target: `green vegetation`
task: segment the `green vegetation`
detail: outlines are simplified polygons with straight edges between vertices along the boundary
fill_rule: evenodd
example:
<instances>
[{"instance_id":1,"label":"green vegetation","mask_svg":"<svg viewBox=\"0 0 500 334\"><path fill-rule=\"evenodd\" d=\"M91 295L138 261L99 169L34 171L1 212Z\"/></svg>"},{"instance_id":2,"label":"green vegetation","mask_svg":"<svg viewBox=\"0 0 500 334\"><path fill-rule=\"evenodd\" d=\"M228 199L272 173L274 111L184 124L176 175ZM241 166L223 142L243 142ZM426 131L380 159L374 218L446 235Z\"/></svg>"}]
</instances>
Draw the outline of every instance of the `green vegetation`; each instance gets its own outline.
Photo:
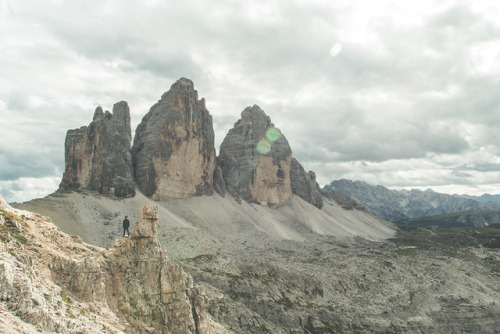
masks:
<instances>
[{"instance_id":1,"label":"green vegetation","mask_svg":"<svg viewBox=\"0 0 500 334\"><path fill-rule=\"evenodd\" d=\"M61 290L59 294L63 301L65 302L66 306L66 316L70 318L75 319L76 317L73 313L71 307L72 303L73 305L73 300L63 291Z\"/></svg>"},{"instance_id":2,"label":"green vegetation","mask_svg":"<svg viewBox=\"0 0 500 334\"><path fill-rule=\"evenodd\" d=\"M14 238L20 242L22 244L26 244L27 240L28 239L23 236L19 234L16 235L14 235Z\"/></svg>"},{"instance_id":3,"label":"green vegetation","mask_svg":"<svg viewBox=\"0 0 500 334\"><path fill-rule=\"evenodd\" d=\"M0 241L4 243L9 242L13 238L22 244L26 244L28 240L27 238L20 234L18 227L18 223L23 220L13 213L7 212L0 212L0 216L4 217L5 224L0 224ZM11 254L13 252L9 251Z\"/></svg>"},{"instance_id":4,"label":"green vegetation","mask_svg":"<svg viewBox=\"0 0 500 334\"><path fill-rule=\"evenodd\" d=\"M5 218L7 222L16 221L20 221L21 219L16 215L12 213L8 212L0 212L0 215L5 217Z\"/></svg>"}]
</instances>

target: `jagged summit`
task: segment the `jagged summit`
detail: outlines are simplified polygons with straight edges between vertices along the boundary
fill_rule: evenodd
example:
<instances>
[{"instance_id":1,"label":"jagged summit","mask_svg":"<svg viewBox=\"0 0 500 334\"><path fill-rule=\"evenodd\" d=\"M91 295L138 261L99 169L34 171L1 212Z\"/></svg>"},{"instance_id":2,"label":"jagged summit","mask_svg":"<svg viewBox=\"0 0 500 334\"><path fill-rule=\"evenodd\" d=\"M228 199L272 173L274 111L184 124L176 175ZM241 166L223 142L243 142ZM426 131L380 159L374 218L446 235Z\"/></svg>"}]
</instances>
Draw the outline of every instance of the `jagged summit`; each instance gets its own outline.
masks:
<instances>
[{"instance_id":1,"label":"jagged summit","mask_svg":"<svg viewBox=\"0 0 500 334\"><path fill-rule=\"evenodd\" d=\"M198 95L191 80L180 78L149 111L138 126L131 151L132 152L135 180L139 189L147 196L157 200L162 200L174 198L186 198L212 192L213 175L215 168L215 156L214 135L212 117L206 108L204 100L198 100Z\"/></svg>"},{"instance_id":2,"label":"jagged summit","mask_svg":"<svg viewBox=\"0 0 500 334\"><path fill-rule=\"evenodd\" d=\"M204 99L199 100L193 82L186 78L179 78L143 118L136 130L131 149L130 111L126 102L122 101L114 104L113 114L98 107L89 126L68 131L65 145L66 167L60 187L61 191L76 191L89 190L116 197L134 197L136 187L144 194L154 200L166 200L213 194L215 189L222 197L228 191L235 199L266 204L284 204L295 194L317 207L322 208L322 198L313 172L306 173L298 161L292 159L292 151L286 138L258 105L249 106L241 112L241 117L227 135L221 146L220 156L216 158L212 117L207 109Z\"/></svg>"},{"instance_id":3,"label":"jagged summit","mask_svg":"<svg viewBox=\"0 0 500 334\"><path fill-rule=\"evenodd\" d=\"M287 140L278 129L273 126L270 119L260 107L255 105L252 107L248 107L241 112L241 119L237 121L222 142L218 159L218 163L222 169L224 181L228 192L235 197L246 201L270 204L281 204L289 201L292 195L290 180L290 171L292 152Z\"/></svg>"},{"instance_id":4,"label":"jagged summit","mask_svg":"<svg viewBox=\"0 0 500 334\"><path fill-rule=\"evenodd\" d=\"M96 108L92 122L87 126L67 131L65 143L65 171L59 187L60 191L71 191L92 190L103 194L120 197L133 197L135 193L135 186L132 175L132 160L130 152L131 135L130 122L130 110L126 101L115 103L112 114L108 111L104 112L100 106Z\"/></svg>"}]
</instances>

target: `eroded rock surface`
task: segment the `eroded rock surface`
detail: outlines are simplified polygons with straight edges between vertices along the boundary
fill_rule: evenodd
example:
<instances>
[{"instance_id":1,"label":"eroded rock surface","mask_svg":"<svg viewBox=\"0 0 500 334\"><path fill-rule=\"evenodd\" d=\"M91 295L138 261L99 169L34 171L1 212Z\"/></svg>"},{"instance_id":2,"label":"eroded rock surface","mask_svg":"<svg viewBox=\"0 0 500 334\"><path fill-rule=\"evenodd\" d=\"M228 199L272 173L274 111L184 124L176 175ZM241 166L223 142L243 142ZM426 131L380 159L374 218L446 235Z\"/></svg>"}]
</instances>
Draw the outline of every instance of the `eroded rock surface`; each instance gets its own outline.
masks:
<instances>
[{"instance_id":1,"label":"eroded rock surface","mask_svg":"<svg viewBox=\"0 0 500 334\"><path fill-rule=\"evenodd\" d=\"M66 135L65 146L65 171L59 189L63 191L71 191L92 190L103 194L120 197L133 197L135 193L135 187L132 170L132 160L130 152L131 137L130 120L130 111L127 103L123 101L115 104L112 113L103 110L100 106L96 109L93 120L88 126L84 126L78 129L69 130Z\"/></svg>"},{"instance_id":2,"label":"eroded rock surface","mask_svg":"<svg viewBox=\"0 0 500 334\"><path fill-rule=\"evenodd\" d=\"M321 209L323 205L323 200L321 192L319 186L316 181L316 176L314 172L310 171L306 173L304 169L300 163L293 157L292 161L290 173L291 173L291 185L293 194L297 195L306 201Z\"/></svg>"},{"instance_id":3,"label":"eroded rock surface","mask_svg":"<svg viewBox=\"0 0 500 334\"><path fill-rule=\"evenodd\" d=\"M45 218L35 214L10 208L0 197L0 321L0 327L10 333L36 333L40 332L79 333L189 333L207 334L228 333L222 326L213 322L207 312L208 300L202 289L193 285L192 278L183 272L181 267L170 262L157 237L158 210L156 206L143 206L141 221L137 222L130 238L120 238L107 250L84 244L78 236L67 236Z\"/></svg>"},{"instance_id":4,"label":"eroded rock surface","mask_svg":"<svg viewBox=\"0 0 500 334\"><path fill-rule=\"evenodd\" d=\"M221 145L219 157L219 164L222 170L227 191L234 197L250 202L257 202L263 204L281 204L290 200L292 193L290 179L290 172L292 157L292 153L288 142L278 129L272 124L270 119L261 108L255 105L247 108L241 113L241 118L228 133Z\"/></svg>"},{"instance_id":5,"label":"eroded rock surface","mask_svg":"<svg viewBox=\"0 0 500 334\"><path fill-rule=\"evenodd\" d=\"M213 193L213 176L215 168L215 154L213 125L211 116L206 108L204 99L198 100L198 95L191 80L182 78L175 82L171 87L149 111L137 128L132 151L135 179L139 189L146 195L155 200L166 200L174 198L186 198L198 195Z\"/></svg>"}]
</instances>

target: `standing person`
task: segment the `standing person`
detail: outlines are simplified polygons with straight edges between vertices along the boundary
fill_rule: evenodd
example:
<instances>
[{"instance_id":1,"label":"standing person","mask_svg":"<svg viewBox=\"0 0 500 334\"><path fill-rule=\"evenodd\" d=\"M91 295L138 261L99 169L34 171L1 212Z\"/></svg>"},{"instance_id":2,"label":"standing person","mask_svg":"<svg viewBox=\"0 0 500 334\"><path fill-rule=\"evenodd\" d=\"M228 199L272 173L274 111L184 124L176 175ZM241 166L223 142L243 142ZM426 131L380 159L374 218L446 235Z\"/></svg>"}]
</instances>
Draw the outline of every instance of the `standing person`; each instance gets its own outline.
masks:
<instances>
[{"instance_id":1,"label":"standing person","mask_svg":"<svg viewBox=\"0 0 500 334\"><path fill-rule=\"evenodd\" d=\"M125 233L126 231L129 237L130 235L129 229L130 223L128 219L128 216L125 216L125 219L123 221L123 229L124 229L123 233L123 237L125 237Z\"/></svg>"}]
</instances>

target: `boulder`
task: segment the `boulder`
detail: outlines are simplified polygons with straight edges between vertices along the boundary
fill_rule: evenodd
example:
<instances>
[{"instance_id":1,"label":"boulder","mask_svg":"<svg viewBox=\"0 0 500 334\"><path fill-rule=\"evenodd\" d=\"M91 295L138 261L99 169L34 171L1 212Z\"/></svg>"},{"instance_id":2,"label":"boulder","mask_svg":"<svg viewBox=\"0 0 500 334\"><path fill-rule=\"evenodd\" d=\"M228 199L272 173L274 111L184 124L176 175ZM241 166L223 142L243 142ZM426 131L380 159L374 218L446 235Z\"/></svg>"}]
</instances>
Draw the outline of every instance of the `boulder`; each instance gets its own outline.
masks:
<instances>
[{"instance_id":1,"label":"boulder","mask_svg":"<svg viewBox=\"0 0 500 334\"><path fill-rule=\"evenodd\" d=\"M213 193L213 177L215 169L215 156L214 135L212 117L206 108L204 99L198 100L198 95L191 80L185 78L181 78L171 86L170 90L162 95L161 99L155 104L145 116L137 127L132 152L135 180L139 189L147 196L155 200L166 200L174 198L188 198L194 196Z\"/></svg>"},{"instance_id":2,"label":"boulder","mask_svg":"<svg viewBox=\"0 0 500 334\"><path fill-rule=\"evenodd\" d=\"M108 111L104 112L101 106L97 108L91 123L78 129L69 130L66 135L65 146L65 170L59 187L59 191L78 191L87 190L96 191L102 194L120 197L133 197L135 193L135 187L132 170L132 160L130 152L131 137L130 118L130 110L126 101L115 103L112 114Z\"/></svg>"}]
</instances>

